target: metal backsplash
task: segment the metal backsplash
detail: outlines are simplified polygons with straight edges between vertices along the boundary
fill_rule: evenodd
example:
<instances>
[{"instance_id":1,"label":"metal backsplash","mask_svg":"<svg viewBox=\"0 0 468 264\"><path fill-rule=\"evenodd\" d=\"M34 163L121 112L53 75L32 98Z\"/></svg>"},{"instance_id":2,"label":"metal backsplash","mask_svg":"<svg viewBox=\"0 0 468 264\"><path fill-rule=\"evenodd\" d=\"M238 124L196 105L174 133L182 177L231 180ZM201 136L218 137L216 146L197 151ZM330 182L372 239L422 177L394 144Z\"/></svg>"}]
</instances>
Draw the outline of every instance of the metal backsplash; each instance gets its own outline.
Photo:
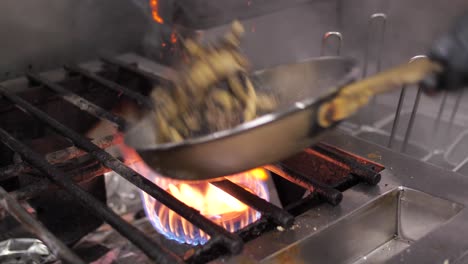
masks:
<instances>
[{"instance_id":1,"label":"metal backsplash","mask_svg":"<svg viewBox=\"0 0 468 264\"><path fill-rule=\"evenodd\" d=\"M178 24L195 29L207 29L224 24L228 23L234 19L246 19L285 10L309 2L329 2L325 0L239 0L182 0L177 0L175 5L178 10L174 12L174 20L176 20Z\"/></svg>"},{"instance_id":2,"label":"metal backsplash","mask_svg":"<svg viewBox=\"0 0 468 264\"><path fill-rule=\"evenodd\" d=\"M47 69L57 67L65 63L76 62L94 58L103 53L115 53L138 49L145 32L150 22L143 12L131 0L82 0L78 1L70 0L1 0L0 5L0 33L2 37L0 43L0 79L8 79L22 73L28 68L39 69Z\"/></svg>"},{"instance_id":3,"label":"metal backsplash","mask_svg":"<svg viewBox=\"0 0 468 264\"><path fill-rule=\"evenodd\" d=\"M162 26L151 21L148 0L45 0L41 1L29 0L2 0L0 4L0 33L3 37L0 46L0 80L14 77L30 67L40 70L59 66L65 63L81 61L94 58L103 53L119 53L127 51L139 51L144 45L146 50L161 44L160 38L170 33L174 17L193 25L192 29L199 27L210 27L225 23L237 18L248 18L245 22L250 31L243 45L247 53L258 67L319 55L322 34L328 31L340 31L344 37L343 54L360 58L364 50L363 43L366 37L368 19L371 14L384 11L389 17L383 61L384 65L392 65L405 61L410 57L425 51L433 38L443 30L454 17L464 10L468 10L468 2L461 0L455 0L448 2L441 0L413 0L409 2L402 0L361 0L345 1L341 0L327 1L318 0L270 1L247 0L243 1L224 1L204 0L196 1L178 0L160 0L161 13L168 25ZM207 32L220 32L216 28Z\"/></svg>"},{"instance_id":4,"label":"metal backsplash","mask_svg":"<svg viewBox=\"0 0 468 264\"><path fill-rule=\"evenodd\" d=\"M262 68L281 63L294 62L321 55L323 50L325 55L335 55L339 49L341 55L350 56L358 60L367 76L395 65L408 62L413 56L426 54L434 40L452 24L457 16L464 12L468 12L468 2L461 0L446 1L442 0L414 0L410 1L398 0L338 0L325 2L317 1L305 3L297 7L246 20L244 24L248 30L242 45L255 68ZM436 97L425 96L413 87L400 97L400 91L380 96L367 108L346 122L346 129L354 135L441 167L459 172L468 170L467 146L468 142L468 99L462 94L442 94ZM226 30L225 26L203 31L208 38L218 35ZM334 37L324 41L323 36L328 32ZM322 50L323 45L328 48Z\"/></svg>"}]
</instances>

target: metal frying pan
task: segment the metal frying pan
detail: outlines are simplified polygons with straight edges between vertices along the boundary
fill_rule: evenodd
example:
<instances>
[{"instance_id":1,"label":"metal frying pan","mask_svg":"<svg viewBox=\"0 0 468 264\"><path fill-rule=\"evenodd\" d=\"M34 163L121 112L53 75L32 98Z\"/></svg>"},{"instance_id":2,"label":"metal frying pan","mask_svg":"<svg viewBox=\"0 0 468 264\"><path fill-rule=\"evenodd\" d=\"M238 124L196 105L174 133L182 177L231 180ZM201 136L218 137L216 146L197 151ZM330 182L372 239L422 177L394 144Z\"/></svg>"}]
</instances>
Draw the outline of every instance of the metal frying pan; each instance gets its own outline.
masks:
<instances>
[{"instance_id":1,"label":"metal frying pan","mask_svg":"<svg viewBox=\"0 0 468 264\"><path fill-rule=\"evenodd\" d=\"M205 136L186 140L178 143L156 144L154 127L150 115L144 118L126 134L125 143L134 148L149 167L167 177L183 180L206 180L234 174L265 165L275 163L303 150L318 141L323 133L351 115L368 103L369 99L376 94L399 88L404 84L416 83L428 76L440 72L440 66L428 60L419 60L379 74L361 81L354 82L358 75L355 60L339 57L323 57L286 65L281 65L254 73L251 77L256 89L266 91L279 99L279 106L273 113L262 116L252 121L240 125L232 129L218 132Z\"/></svg>"}]
</instances>

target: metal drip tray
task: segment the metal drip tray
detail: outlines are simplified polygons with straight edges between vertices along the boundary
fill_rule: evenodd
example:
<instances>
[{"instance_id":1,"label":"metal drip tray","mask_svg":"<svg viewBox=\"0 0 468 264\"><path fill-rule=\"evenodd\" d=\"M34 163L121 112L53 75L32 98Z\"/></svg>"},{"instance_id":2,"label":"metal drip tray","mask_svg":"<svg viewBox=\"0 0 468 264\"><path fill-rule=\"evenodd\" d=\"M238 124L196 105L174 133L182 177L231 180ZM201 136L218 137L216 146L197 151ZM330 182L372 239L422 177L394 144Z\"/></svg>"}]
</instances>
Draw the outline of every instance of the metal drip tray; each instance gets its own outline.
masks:
<instances>
[{"instance_id":1,"label":"metal drip tray","mask_svg":"<svg viewBox=\"0 0 468 264\"><path fill-rule=\"evenodd\" d=\"M302 249L300 254L302 259L307 259L309 263L383 263L404 250L411 250L411 244L420 239L443 224L457 214L464 207L459 204L432 196L422 192L411 189L399 187L372 201L333 224L302 241L297 246ZM280 253L287 254L291 253L288 249ZM277 255L272 259L279 259Z\"/></svg>"},{"instance_id":2,"label":"metal drip tray","mask_svg":"<svg viewBox=\"0 0 468 264\"><path fill-rule=\"evenodd\" d=\"M368 241L363 240L358 246L361 250L362 256L354 256L347 258L352 263L382 263L402 251L409 248L412 242L418 240L454 216L462 209L461 205L429 195L425 193L405 188L401 188L391 192L357 212L350 220L351 223L363 222L368 224L372 228L368 231L356 229L354 231L358 231L365 237L369 236L375 238Z\"/></svg>"}]
</instances>

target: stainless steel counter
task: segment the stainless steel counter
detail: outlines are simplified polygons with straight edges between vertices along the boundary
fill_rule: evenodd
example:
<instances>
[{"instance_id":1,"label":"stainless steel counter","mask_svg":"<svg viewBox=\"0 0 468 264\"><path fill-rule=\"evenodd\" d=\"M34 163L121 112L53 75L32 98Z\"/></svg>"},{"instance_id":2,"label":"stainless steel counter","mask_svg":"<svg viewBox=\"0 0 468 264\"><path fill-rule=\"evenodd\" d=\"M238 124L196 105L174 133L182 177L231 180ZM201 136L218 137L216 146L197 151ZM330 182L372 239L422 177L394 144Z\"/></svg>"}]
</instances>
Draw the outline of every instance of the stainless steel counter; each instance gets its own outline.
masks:
<instances>
[{"instance_id":1,"label":"stainless steel counter","mask_svg":"<svg viewBox=\"0 0 468 264\"><path fill-rule=\"evenodd\" d=\"M468 242L465 238L468 231L468 181L465 176L441 169L348 135L335 130L324 139L328 143L383 164L386 168L382 173L382 182L376 187L360 184L344 192L343 202L337 208L324 204L307 212L296 218L296 223L292 228L283 231L277 230L266 234L247 244L242 255L217 261L212 263L388 263L448 263L462 263L468 250Z\"/></svg>"},{"instance_id":2,"label":"stainless steel counter","mask_svg":"<svg viewBox=\"0 0 468 264\"><path fill-rule=\"evenodd\" d=\"M378 186L358 185L344 192L343 200L339 206L335 207L325 204L310 210L296 218L295 226L287 230L276 230L265 234L246 244L242 254L234 257L217 260L211 263L391 263L443 263L447 260L451 263L462 263L468 250L468 240L464 239L468 231L468 177L419 160L414 154L407 155L395 152L339 130L326 134L325 142L384 165L385 169L382 173L382 180ZM138 59L140 67L148 71L159 72L151 62L129 56L121 58L129 62ZM419 130L415 130L414 137L421 137ZM419 147L428 147L420 142ZM423 128L432 128L426 124Z\"/></svg>"}]
</instances>

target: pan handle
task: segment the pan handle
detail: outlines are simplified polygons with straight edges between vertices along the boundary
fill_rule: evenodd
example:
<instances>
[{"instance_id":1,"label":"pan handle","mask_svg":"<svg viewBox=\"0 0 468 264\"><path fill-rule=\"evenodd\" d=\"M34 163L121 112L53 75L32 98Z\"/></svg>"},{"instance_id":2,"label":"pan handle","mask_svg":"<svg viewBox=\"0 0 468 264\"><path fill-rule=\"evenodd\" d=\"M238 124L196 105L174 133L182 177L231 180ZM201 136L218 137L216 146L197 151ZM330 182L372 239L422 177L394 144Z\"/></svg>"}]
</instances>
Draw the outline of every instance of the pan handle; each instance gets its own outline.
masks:
<instances>
[{"instance_id":1,"label":"pan handle","mask_svg":"<svg viewBox=\"0 0 468 264\"><path fill-rule=\"evenodd\" d=\"M420 59L408 64L407 63L362 80L343 87L337 92L335 96L330 99L323 102L318 111L318 123L322 128L327 128L335 123L343 120L351 116L368 103L371 98L376 95L398 89L405 85L415 84L442 71L442 66L435 62L428 59Z\"/></svg>"}]
</instances>

